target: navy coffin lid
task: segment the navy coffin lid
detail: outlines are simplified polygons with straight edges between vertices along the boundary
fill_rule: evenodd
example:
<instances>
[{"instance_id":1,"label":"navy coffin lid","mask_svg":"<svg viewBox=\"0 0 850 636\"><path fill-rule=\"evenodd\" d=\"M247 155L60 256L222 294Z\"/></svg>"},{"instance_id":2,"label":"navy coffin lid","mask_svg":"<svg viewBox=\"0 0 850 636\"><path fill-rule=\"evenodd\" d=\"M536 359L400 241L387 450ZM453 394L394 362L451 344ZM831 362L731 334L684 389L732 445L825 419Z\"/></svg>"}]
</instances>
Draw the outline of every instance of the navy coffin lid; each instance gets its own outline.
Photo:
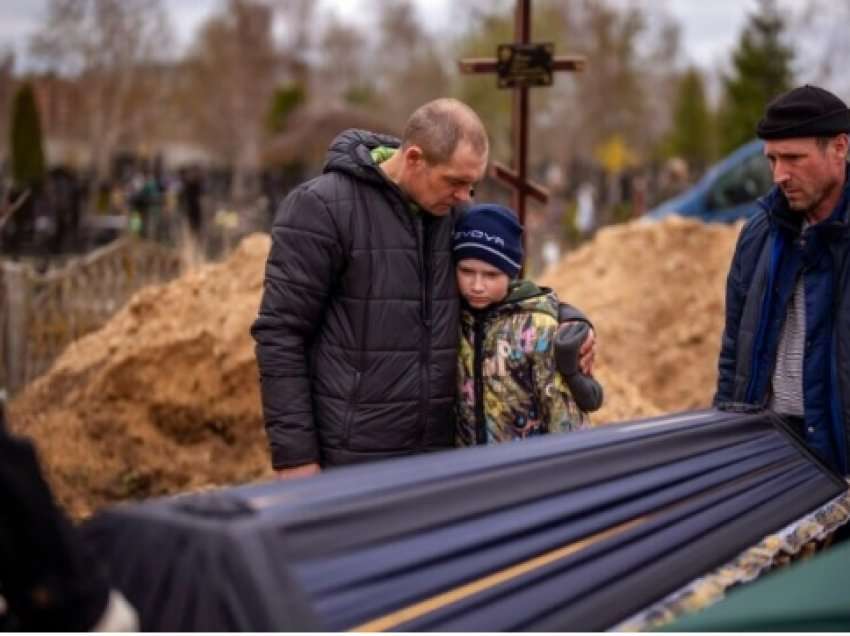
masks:
<instances>
[{"instance_id":1,"label":"navy coffin lid","mask_svg":"<svg viewBox=\"0 0 850 636\"><path fill-rule=\"evenodd\" d=\"M138 607L144 631L343 631L597 631L613 626L843 492L848 485L823 465L770 413L733 413L705 410L495 446L457 450L332 470L306 480L249 485L110 508L99 513L82 528L108 564L114 584Z\"/></svg>"}]
</instances>

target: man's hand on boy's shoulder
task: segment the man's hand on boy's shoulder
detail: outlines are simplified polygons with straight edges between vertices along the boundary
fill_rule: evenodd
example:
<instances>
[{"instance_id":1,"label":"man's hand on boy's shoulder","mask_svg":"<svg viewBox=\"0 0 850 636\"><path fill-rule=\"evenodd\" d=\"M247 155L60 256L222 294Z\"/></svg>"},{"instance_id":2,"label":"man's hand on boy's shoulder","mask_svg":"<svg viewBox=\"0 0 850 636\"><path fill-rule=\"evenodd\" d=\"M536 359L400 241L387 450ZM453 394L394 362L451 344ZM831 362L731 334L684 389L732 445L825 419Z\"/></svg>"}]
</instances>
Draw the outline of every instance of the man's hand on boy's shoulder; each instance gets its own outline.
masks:
<instances>
[{"instance_id":1,"label":"man's hand on boy's shoulder","mask_svg":"<svg viewBox=\"0 0 850 636\"><path fill-rule=\"evenodd\" d=\"M580 372L588 376L592 375L596 349L595 331L586 321L567 321L558 325L555 341L555 356L559 370L566 375L570 375ZM578 339L584 336L580 344Z\"/></svg>"},{"instance_id":2,"label":"man's hand on boy's shoulder","mask_svg":"<svg viewBox=\"0 0 850 636\"><path fill-rule=\"evenodd\" d=\"M582 372L586 375L592 375L596 349L596 342L595 333L592 327L591 327L579 351L579 366Z\"/></svg>"},{"instance_id":3,"label":"man's hand on boy's shoulder","mask_svg":"<svg viewBox=\"0 0 850 636\"><path fill-rule=\"evenodd\" d=\"M603 404L603 388L592 376L596 350L596 341L594 329L584 320L574 320L560 324L554 338L554 355L556 367L564 380L575 403L581 411L588 412L597 411Z\"/></svg>"},{"instance_id":4,"label":"man's hand on boy's shoulder","mask_svg":"<svg viewBox=\"0 0 850 636\"><path fill-rule=\"evenodd\" d=\"M558 330L563 333L557 340L569 342L574 339L568 336L572 327L579 323L587 325L588 332L578 351L578 365L581 372L587 375L592 375L596 349L595 333L592 324L581 310L567 303L560 302L558 308ZM570 367L575 364L573 357ZM573 336L578 335L573 331ZM570 355L575 356L575 352Z\"/></svg>"}]
</instances>

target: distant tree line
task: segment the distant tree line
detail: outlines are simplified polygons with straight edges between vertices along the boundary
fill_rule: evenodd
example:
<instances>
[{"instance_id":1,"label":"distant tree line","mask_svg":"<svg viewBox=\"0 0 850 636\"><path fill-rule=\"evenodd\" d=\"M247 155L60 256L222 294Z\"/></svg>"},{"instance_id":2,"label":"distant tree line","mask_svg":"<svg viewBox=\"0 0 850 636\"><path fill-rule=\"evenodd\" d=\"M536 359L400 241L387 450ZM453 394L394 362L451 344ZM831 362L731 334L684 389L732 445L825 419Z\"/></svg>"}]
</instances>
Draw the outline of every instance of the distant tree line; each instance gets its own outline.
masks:
<instances>
[{"instance_id":1,"label":"distant tree line","mask_svg":"<svg viewBox=\"0 0 850 636\"><path fill-rule=\"evenodd\" d=\"M45 138L71 140L88 148L95 180L107 175L111 159L120 149L154 149L166 141L195 144L233 169L232 187L237 196L257 187L252 178L263 165L265 144L273 137L287 134L295 111L334 105L378 115L388 128L398 130L411 109L434 96L456 95L479 110L492 135L495 158L509 160L511 92L496 90L493 76L461 76L455 68L458 57L494 55L496 45L513 39L513 2L473 0L454 6L453 22L461 26L442 38L427 28L411 0L380 0L369 4L377 19L369 30L319 12L311 0L229 0L204 22L182 58L174 56L175 37L161 0L48 0L46 21L31 38L31 53L48 72L11 80L32 82L45 109L42 118ZM612 148L626 148L628 161L643 163L681 156L698 172L729 149L749 140L766 100L793 85L795 53L787 25L774 0L761 0L740 35L728 69L721 75L719 98L710 99L706 72L683 64L679 27L662 6L651 2L623 4L600 0L564 3L541 0L533 4L533 39L556 42L556 52L587 54L590 63L585 73L558 77L553 88L533 90L532 166L590 164ZM0 89L0 115L8 111L12 94ZM20 139L26 124L14 123L8 139ZM11 76L8 60L0 66L0 75ZM15 158L14 166L38 160Z\"/></svg>"}]
</instances>

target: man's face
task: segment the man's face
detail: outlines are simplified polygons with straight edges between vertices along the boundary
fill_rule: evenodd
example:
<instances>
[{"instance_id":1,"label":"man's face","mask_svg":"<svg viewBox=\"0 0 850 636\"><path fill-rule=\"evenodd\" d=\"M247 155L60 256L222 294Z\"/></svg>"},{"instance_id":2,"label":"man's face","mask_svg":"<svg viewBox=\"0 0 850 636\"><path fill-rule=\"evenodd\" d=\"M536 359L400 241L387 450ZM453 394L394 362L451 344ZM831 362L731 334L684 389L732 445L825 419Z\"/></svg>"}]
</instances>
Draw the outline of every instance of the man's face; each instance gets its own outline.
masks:
<instances>
[{"instance_id":1,"label":"man's face","mask_svg":"<svg viewBox=\"0 0 850 636\"><path fill-rule=\"evenodd\" d=\"M408 149L405 158L408 167L407 176L404 183L400 184L417 203L433 214L440 216L447 214L454 206L470 200L475 185L483 177L487 162L487 154L476 153L468 143L461 141L449 161L444 163L432 164L426 160L417 145Z\"/></svg>"},{"instance_id":2,"label":"man's face","mask_svg":"<svg viewBox=\"0 0 850 636\"><path fill-rule=\"evenodd\" d=\"M844 161L840 145L844 144L844 151L846 155L846 140L840 140L840 136L830 140L825 147L819 146L815 138L797 138L766 141L764 153L770 164L774 183L778 185L787 199L790 209L805 214L829 214L830 210L820 210L824 203L844 180Z\"/></svg>"},{"instance_id":3,"label":"man's face","mask_svg":"<svg viewBox=\"0 0 850 636\"><path fill-rule=\"evenodd\" d=\"M476 309L483 309L506 298L510 281L509 276L497 268L482 260L469 258L460 260L456 266L456 273L458 286L460 293L470 306Z\"/></svg>"}]
</instances>

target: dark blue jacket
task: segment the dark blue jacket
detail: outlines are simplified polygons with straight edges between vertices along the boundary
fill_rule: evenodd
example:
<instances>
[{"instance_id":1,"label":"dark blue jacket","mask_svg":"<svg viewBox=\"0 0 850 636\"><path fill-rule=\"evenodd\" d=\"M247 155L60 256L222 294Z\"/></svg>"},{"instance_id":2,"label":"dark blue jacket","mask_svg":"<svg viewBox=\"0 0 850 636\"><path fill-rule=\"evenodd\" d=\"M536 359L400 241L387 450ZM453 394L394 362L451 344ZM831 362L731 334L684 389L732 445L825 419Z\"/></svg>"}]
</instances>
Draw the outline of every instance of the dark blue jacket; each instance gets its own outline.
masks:
<instances>
[{"instance_id":1,"label":"dark blue jacket","mask_svg":"<svg viewBox=\"0 0 850 636\"><path fill-rule=\"evenodd\" d=\"M848 474L848 441L850 434L850 280L848 276L850 244L848 209L850 205L850 179L845 179L843 194L838 206L829 218L802 231L802 215L789 210L784 194L776 186L759 201L760 210L744 227L739 238L727 280L726 297L726 319L719 362L719 375L714 404L739 403L767 406L781 331L798 274L804 275L806 315L805 353L803 361L805 438L807 446L842 474Z\"/></svg>"}]
</instances>

